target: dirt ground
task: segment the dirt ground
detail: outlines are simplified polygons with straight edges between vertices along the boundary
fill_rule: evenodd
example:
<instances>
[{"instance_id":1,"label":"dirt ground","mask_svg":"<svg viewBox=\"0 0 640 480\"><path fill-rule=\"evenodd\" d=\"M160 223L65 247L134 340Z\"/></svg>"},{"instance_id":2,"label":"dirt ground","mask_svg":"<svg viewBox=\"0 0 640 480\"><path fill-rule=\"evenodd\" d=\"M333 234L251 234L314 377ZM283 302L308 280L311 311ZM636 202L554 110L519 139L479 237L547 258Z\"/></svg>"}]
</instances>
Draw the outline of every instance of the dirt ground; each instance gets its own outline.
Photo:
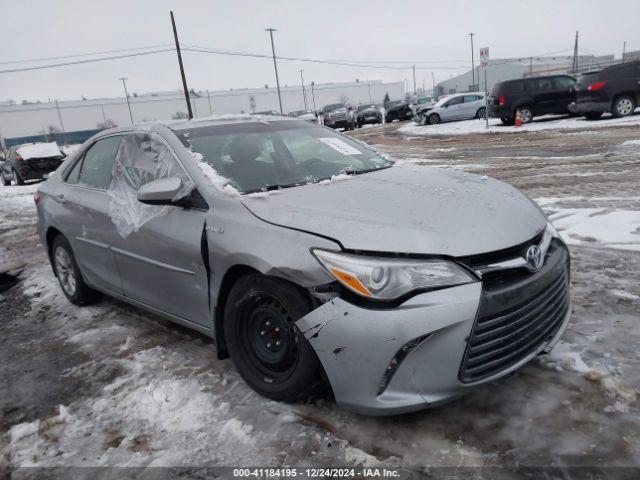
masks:
<instances>
[{"instance_id":1,"label":"dirt ground","mask_svg":"<svg viewBox=\"0 0 640 480\"><path fill-rule=\"evenodd\" d=\"M28 265L18 284L0 294L0 473L27 466L184 466L377 465L400 466L412 472L428 474L432 467L498 466L505 469L491 478L511 478L516 467L562 466L621 467L640 466L640 248L640 228L628 233L639 242L608 240L606 228L599 228L593 235L578 231L571 237L573 315L570 326L554 353L537 359L509 377L487 385L451 404L414 414L374 419L341 411L328 397L305 404L288 405L269 401L252 392L238 376L230 361L216 361L212 340L107 297L95 306L80 309L69 304L57 285L35 231L35 210L31 198L36 186L21 187L0 187L0 245L24 252ZM496 177L518 187L569 228L577 228L566 219L583 218L590 220L640 211L640 140L640 126L624 126L574 131L552 130L503 134L475 134L434 137L409 137L398 132L398 124L356 130L354 136L400 160Z\"/></svg>"}]
</instances>

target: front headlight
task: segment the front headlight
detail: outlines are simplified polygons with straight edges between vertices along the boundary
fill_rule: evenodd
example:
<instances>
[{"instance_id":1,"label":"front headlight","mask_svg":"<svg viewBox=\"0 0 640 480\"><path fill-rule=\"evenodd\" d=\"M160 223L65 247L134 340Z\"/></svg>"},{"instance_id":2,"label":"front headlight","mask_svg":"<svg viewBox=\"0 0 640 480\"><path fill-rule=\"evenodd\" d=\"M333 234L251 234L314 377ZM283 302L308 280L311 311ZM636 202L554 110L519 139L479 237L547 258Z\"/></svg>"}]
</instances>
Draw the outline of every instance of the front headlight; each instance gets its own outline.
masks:
<instances>
[{"instance_id":1,"label":"front headlight","mask_svg":"<svg viewBox=\"0 0 640 480\"><path fill-rule=\"evenodd\" d=\"M314 249L311 251L327 271L343 285L355 293L368 298L382 300L393 300L415 290L423 290L441 287L458 285L478 281L463 268L452 262L440 259L402 259L364 256Z\"/></svg>"}]
</instances>

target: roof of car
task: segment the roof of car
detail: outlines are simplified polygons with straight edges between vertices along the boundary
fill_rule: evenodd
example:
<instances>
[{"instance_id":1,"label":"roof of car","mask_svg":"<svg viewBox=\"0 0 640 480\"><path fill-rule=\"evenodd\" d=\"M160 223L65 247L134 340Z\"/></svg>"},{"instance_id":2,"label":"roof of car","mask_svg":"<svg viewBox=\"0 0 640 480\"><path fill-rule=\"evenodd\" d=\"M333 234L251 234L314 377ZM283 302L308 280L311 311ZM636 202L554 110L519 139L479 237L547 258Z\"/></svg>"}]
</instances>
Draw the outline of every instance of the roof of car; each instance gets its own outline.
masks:
<instances>
[{"instance_id":1,"label":"roof of car","mask_svg":"<svg viewBox=\"0 0 640 480\"><path fill-rule=\"evenodd\" d=\"M278 115L264 115L256 114L252 115L248 114L226 114L206 117L200 117L192 119L185 119L165 120L137 123L130 126L116 127L101 131L99 135L125 132L135 130L148 130L153 131L157 130L159 126L166 127L172 130L180 130L188 128L213 126L236 123L261 123L277 121L300 121L295 118Z\"/></svg>"}]
</instances>

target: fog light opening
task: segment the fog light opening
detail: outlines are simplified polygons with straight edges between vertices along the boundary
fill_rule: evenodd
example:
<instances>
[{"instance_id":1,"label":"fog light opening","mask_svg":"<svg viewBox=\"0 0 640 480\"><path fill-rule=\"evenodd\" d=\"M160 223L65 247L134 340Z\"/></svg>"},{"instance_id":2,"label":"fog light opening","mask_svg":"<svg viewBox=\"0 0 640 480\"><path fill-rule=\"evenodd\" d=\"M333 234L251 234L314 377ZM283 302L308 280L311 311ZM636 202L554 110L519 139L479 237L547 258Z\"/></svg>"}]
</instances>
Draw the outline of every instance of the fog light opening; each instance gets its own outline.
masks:
<instances>
[{"instance_id":1,"label":"fog light opening","mask_svg":"<svg viewBox=\"0 0 640 480\"><path fill-rule=\"evenodd\" d=\"M385 391L393 376L396 372L400 365L409 354L412 351L432 334L427 334L411 340L403 345L396 353L389 363L379 385L377 396L381 395Z\"/></svg>"}]
</instances>

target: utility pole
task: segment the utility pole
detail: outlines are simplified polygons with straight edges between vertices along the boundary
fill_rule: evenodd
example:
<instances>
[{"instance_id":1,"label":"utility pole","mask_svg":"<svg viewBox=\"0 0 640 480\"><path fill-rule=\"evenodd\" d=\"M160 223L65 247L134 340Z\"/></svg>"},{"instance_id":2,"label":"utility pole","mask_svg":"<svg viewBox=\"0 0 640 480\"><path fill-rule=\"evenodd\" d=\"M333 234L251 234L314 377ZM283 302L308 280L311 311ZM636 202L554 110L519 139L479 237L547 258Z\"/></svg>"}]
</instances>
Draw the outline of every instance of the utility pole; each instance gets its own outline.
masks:
<instances>
[{"instance_id":1,"label":"utility pole","mask_svg":"<svg viewBox=\"0 0 640 480\"><path fill-rule=\"evenodd\" d=\"M193 114L191 104L190 97L185 74L181 53L175 21L173 11L170 11L170 14L174 37L176 49L179 65L183 86L188 112L188 118L191 119L193 118Z\"/></svg>"},{"instance_id":2,"label":"utility pole","mask_svg":"<svg viewBox=\"0 0 640 480\"><path fill-rule=\"evenodd\" d=\"M469 33L470 38L471 42L471 57L472 75L472 79L473 77L472 83L475 89L475 74L474 57L474 53L473 38L475 34L473 33Z\"/></svg>"},{"instance_id":3,"label":"utility pole","mask_svg":"<svg viewBox=\"0 0 640 480\"><path fill-rule=\"evenodd\" d=\"M278 96L280 111L281 115L283 115L283 111L282 104L280 87L279 82L278 72L276 58L274 43L273 38L273 32L278 30L270 28L264 30L269 32L270 36L272 51L273 60L275 73Z\"/></svg>"},{"instance_id":4,"label":"utility pole","mask_svg":"<svg viewBox=\"0 0 640 480\"><path fill-rule=\"evenodd\" d=\"M372 82L368 81L368 91L370 103L374 103L372 102L371 89L371 83Z\"/></svg>"},{"instance_id":5,"label":"utility pole","mask_svg":"<svg viewBox=\"0 0 640 480\"><path fill-rule=\"evenodd\" d=\"M127 89L126 82L127 78L125 77L121 77L120 80L122 81L125 93L126 100L130 116L131 123L133 126L134 122L132 112L129 99L129 95Z\"/></svg>"},{"instance_id":6,"label":"utility pole","mask_svg":"<svg viewBox=\"0 0 640 480\"><path fill-rule=\"evenodd\" d=\"M312 81L311 84L311 89L313 105L314 113L316 112L315 94L314 93L314 81Z\"/></svg>"},{"instance_id":7,"label":"utility pole","mask_svg":"<svg viewBox=\"0 0 640 480\"><path fill-rule=\"evenodd\" d=\"M61 129L64 134L65 130L63 122L59 105L59 102L56 98L55 102L58 115L61 128Z\"/></svg>"},{"instance_id":8,"label":"utility pole","mask_svg":"<svg viewBox=\"0 0 640 480\"><path fill-rule=\"evenodd\" d=\"M623 64L625 62L625 58L626 48L627 41L625 40L623 44L622 56L622 60Z\"/></svg>"},{"instance_id":9,"label":"utility pole","mask_svg":"<svg viewBox=\"0 0 640 480\"><path fill-rule=\"evenodd\" d=\"M530 57L530 64L529 75L532 76L533 72L533 59L534 58Z\"/></svg>"},{"instance_id":10,"label":"utility pole","mask_svg":"<svg viewBox=\"0 0 640 480\"><path fill-rule=\"evenodd\" d=\"M572 70L574 71L572 73L576 74L578 69L578 47L579 31L577 30L576 32L575 39Z\"/></svg>"},{"instance_id":11,"label":"utility pole","mask_svg":"<svg viewBox=\"0 0 640 480\"><path fill-rule=\"evenodd\" d=\"M207 97L210 111L210 115L213 115L212 110L212 106L210 96L209 90L207 90L206 93L207 93Z\"/></svg>"},{"instance_id":12,"label":"utility pole","mask_svg":"<svg viewBox=\"0 0 640 480\"><path fill-rule=\"evenodd\" d=\"M306 92L304 84L303 73L303 69L300 69L299 72L300 72L302 89L304 104L304 108L307 109L307 103Z\"/></svg>"},{"instance_id":13,"label":"utility pole","mask_svg":"<svg viewBox=\"0 0 640 480\"><path fill-rule=\"evenodd\" d=\"M433 72L431 72L432 80L432 96L436 95L435 94L435 85L436 87L435 81L435 77Z\"/></svg>"},{"instance_id":14,"label":"utility pole","mask_svg":"<svg viewBox=\"0 0 640 480\"><path fill-rule=\"evenodd\" d=\"M413 80L414 90L414 96L417 96L416 80L415 65L412 65Z\"/></svg>"}]
</instances>

